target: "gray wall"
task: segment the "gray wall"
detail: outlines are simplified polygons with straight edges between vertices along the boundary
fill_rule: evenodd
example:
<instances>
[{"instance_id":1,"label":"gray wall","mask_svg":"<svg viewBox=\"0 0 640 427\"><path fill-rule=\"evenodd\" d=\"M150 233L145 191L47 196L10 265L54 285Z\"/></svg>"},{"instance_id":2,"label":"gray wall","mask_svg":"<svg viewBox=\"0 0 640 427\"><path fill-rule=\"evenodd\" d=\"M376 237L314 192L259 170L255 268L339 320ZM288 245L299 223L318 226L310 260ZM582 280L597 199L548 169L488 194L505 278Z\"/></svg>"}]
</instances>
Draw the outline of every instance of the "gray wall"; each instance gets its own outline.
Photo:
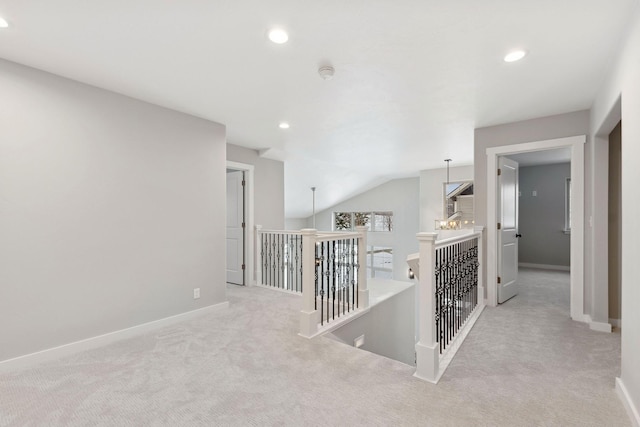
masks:
<instances>
[{"instance_id":1,"label":"gray wall","mask_svg":"<svg viewBox=\"0 0 640 427\"><path fill-rule=\"evenodd\" d=\"M225 128L221 125L185 115L9 62L0 60L0 228L0 361L163 318L225 301ZM201 287L201 299L193 300L194 287Z\"/></svg>"},{"instance_id":2,"label":"gray wall","mask_svg":"<svg viewBox=\"0 0 640 427\"><path fill-rule=\"evenodd\" d=\"M621 264L622 283L621 292L621 321L622 325L621 340L621 373L618 384L622 386L618 394L632 408L640 409L640 311L637 306L640 299L640 287L637 282L640 275L640 264L637 259L637 243L640 236L640 198L634 197L640 178L640 168L638 164L640 157L640 99L640 14L640 2L636 2L637 6L634 14L629 17L629 27L625 39L620 42L620 50L610 64L609 73L598 90L595 102L592 107L592 134L605 131L604 140L621 118L622 122L621 139L621 150L623 154L621 162L622 219L621 227L625 231L622 235ZM640 422L636 417L635 423Z\"/></svg>"},{"instance_id":3,"label":"gray wall","mask_svg":"<svg viewBox=\"0 0 640 427\"><path fill-rule=\"evenodd\" d=\"M609 267L608 271L609 293L609 319L621 319L620 309L621 305L621 244L622 240L621 211L622 196L621 191L621 122L610 135L609 140L609 213L608 217L609 223L609 231L608 235L609 241Z\"/></svg>"},{"instance_id":4,"label":"gray wall","mask_svg":"<svg viewBox=\"0 0 640 427\"><path fill-rule=\"evenodd\" d=\"M360 348L410 365L415 366L416 322L415 314L416 308L416 286L413 286L371 307L369 312L339 328L327 336L348 345L354 346L354 340L363 334L365 338L365 344Z\"/></svg>"},{"instance_id":5,"label":"gray wall","mask_svg":"<svg viewBox=\"0 0 640 427\"><path fill-rule=\"evenodd\" d=\"M446 181L446 168L437 168L439 169L424 170L420 172L420 232L430 232L435 230L435 219L442 219L444 212L444 192L443 185ZM450 167L449 172L450 182L461 181L473 181L474 177L474 167L472 166L464 166Z\"/></svg>"},{"instance_id":6,"label":"gray wall","mask_svg":"<svg viewBox=\"0 0 640 427\"><path fill-rule=\"evenodd\" d=\"M280 161L261 158L256 150L246 148L230 144L227 144L227 160L247 164L254 165L254 220L256 225L262 225L264 229L271 229L280 230L284 229L284 163Z\"/></svg>"},{"instance_id":7,"label":"gray wall","mask_svg":"<svg viewBox=\"0 0 640 427\"><path fill-rule=\"evenodd\" d=\"M347 212L362 211L393 211L393 232L368 232L368 245L393 247L393 262L394 280L409 281L407 276L408 268L406 261L407 256L418 251L418 244L416 236L418 232L419 212L419 178L407 178L393 180L374 188L359 195L316 214L316 229L328 231L332 229L332 218L333 212L343 211Z\"/></svg>"},{"instance_id":8,"label":"gray wall","mask_svg":"<svg viewBox=\"0 0 640 427\"><path fill-rule=\"evenodd\" d=\"M483 128L479 128L474 131L474 188L476 225L488 227L487 220L487 177L486 164L487 160L486 149L490 147L494 147L580 135L589 135L589 111L579 111L559 115L494 126ZM585 289L585 306L589 308L590 289ZM591 242L585 232L585 252L588 254ZM585 167L585 188L589 188L589 169ZM585 214L588 218L588 206L587 194L585 194ZM585 273L585 288L588 286L586 272ZM486 266L483 270L486 284ZM486 254L486 238L483 243ZM587 257L585 257L585 266L587 263ZM588 139L587 144L591 144Z\"/></svg>"},{"instance_id":9,"label":"gray wall","mask_svg":"<svg viewBox=\"0 0 640 427\"><path fill-rule=\"evenodd\" d=\"M535 264L565 266L570 266L570 235L564 233L565 221L565 180L570 177L571 168L570 163L557 164L525 167L519 168L519 188L521 195L519 199L519 231L523 237L519 239L519 262ZM533 191L537 191L537 196L532 195Z\"/></svg>"}]
</instances>

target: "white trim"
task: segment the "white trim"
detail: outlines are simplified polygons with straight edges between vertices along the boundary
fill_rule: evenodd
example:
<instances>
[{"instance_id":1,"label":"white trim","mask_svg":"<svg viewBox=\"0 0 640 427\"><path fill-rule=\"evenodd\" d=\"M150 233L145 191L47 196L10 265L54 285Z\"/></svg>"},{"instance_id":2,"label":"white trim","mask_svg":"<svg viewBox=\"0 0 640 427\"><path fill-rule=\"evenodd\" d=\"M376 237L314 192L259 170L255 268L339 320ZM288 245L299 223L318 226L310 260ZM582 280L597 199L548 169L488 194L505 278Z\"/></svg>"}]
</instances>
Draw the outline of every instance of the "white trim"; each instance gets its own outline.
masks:
<instances>
[{"instance_id":1,"label":"white trim","mask_svg":"<svg viewBox=\"0 0 640 427\"><path fill-rule=\"evenodd\" d=\"M529 268L562 271L570 271L570 266L554 265L541 264L531 263L523 263L521 262L517 264L520 267Z\"/></svg>"},{"instance_id":2,"label":"white trim","mask_svg":"<svg viewBox=\"0 0 640 427\"><path fill-rule=\"evenodd\" d=\"M608 333L612 333L612 325L609 323L591 321L589 324L590 329L596 331Z\"/></svg>"},{"instance_id":3,"label":"white trim","mask_svg":"<svg viewBox=\"0 0 640 427\"><path fill-rule=\"evenodd\" d=\"M245 238L244 247L246 264L245 273L245 286L253 286L257 281L256 275L254 269L254 206L254 165L241 163L232 161L226 161L226 168L246 172L245 179L246 183L245 190L245 207L246 211Z\"/></svg>"},{"instance_id":4,"label":"white trim","mask_svg":"<svg viewBox=\"0 0 640 427\"><path fill-rule=\"evenodd\" d=\"M164 318L116 331L51 348L6 360L0 362L0 372L5 372L32 366L41 363L67 356L84 351L108 345L115 342L144 334L148 332L191 319L229 307L229 303L226 301L221 303Z\"/></svg>"},{"instance_id":5,"label":"white trim","mask_svg":"<svg viewBox=\"0 0 640 427\"><path fill-rule=\"evenodd\" d=\"M496 228L497 218L496 202L497 194L497 164L499 156L567 147L571 149L572 210L572 219L573 231L570 236L571 242L571 276L570 280L571 294L570 302L571 308L571 318L580 321L584 318L584 196L584 145L586 141L586 135L580 135L570 137L487 148L487 283L487 303L491 306L497 306L497 256L496 252L497 238Z\"/></svg>"},{"instance_id":6,"label":"white trim","mask_svg":"<svg viewBox=\"0 0 640 427\"><path fill-rule=\"evenodd\" d=\"M616 376L616 391L629 417L633 427L640 427L640 413L634 404L621 378Z\"/></svg>"},{"instance_id":7,"label":"white trim","mask_svg":"<svg viewBox=\"0 0 640 427\"><path fill-rule=\"evenodd\" d=\"M612 326L617 328L621 328L621 319L614 319L610 318L609 321L609 322Z\"/></svg>"},{"instance_id":8,"label":"white trim","mask_svg":"<svg viewBox=\"0 0 640 427\"><path fill-rule=\"evenodd\" d=\"M609 323L599 322L593 321L591 315L585 314L581 321L585 323L589 324L590 329L595 331L608 333L612 333L612 325ZM578 318L573 320L579 320Z\"/></svg>"}]
</instances>

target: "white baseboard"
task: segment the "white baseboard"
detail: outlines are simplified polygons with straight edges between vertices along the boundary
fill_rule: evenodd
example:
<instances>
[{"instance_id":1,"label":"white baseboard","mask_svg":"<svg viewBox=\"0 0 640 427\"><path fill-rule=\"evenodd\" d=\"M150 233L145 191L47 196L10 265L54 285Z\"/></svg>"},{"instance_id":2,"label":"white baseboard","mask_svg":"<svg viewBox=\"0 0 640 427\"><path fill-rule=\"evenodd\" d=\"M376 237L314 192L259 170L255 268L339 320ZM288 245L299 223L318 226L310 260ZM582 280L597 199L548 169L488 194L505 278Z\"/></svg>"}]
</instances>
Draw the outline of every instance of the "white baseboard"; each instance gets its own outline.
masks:
<instances>
[{"instance_id":1,"label":"white baseboard","mask_svg":"<svg viewBox=\"0 0 640 427\"><path fill-rule=\"evenodd\" d=\"M197 317L226 308L230 305L227 301L213 305L157 320L145 323L128 328L85 339L78 341L5 360L0 361L0 372L5 372L28 367L41 363L110 344L125 339L141 335L145 333Z\"/></svg>"},{"instance_id":2,"label":"white baseboard","mask_svg":"<svg viewBox=\"0 0 640 427\"><path fill-rule=\"evenodd\" d=\"M588 324L591 330L608 333L612 333L612 325L609 323L599 322L593 321L593 320L590 315L586 314L584 315L584 319L583 321Z\"/></svg>"},{"instance_id":3,"label":"white baseboard","mask_svg":"<svg viewBox=\"0 0 640 427\"><path fill-rule=\"evenodd\" d=\"M609 322L613 327L619 328L623 327L621 325L621 319L611 319L610 317Z\"/></svg>"},{"instance_id":4,"label":"white baseboard","mask_svg":"<svg viewBox=\"0 0 640 427\"><path fill-rule=\"evenodd\" d=\"M520 267L531 268L549 270L565 271L569 272L570 270L570 266L552 265L541 264L529 263L518 263L519 268Z\"/></svg>"},{"instance_id":5,"label":"white baseboard","mask_svg":"<svg viewBox=\"0 0 640 427\"><path fill-rule=\"evenodd\" d=\"M627 390L621 378L617 377L616 380L616 390L619 397L623 404L631 421L633 427L640 427L640 413L629 395Z\"/></svg>"}]
</instances>

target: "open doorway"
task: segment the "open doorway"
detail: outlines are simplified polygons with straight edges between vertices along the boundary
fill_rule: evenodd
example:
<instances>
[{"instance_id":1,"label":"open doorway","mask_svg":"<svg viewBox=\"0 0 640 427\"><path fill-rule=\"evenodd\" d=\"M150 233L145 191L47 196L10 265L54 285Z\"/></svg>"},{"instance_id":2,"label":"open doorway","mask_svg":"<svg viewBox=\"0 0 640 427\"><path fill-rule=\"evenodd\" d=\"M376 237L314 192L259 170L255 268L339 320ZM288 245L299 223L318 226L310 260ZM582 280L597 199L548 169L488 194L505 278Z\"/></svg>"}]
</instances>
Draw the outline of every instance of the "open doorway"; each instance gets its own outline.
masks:
<instances>
[{"instance_id":1,"label":"open doorway","mask_svg":"<svg viewBox=\"0 0 640 427\"><path fill-rule=\"evenodd\" d=\"M519 175L518 244L518 266L523 267L552 270L570 271L571 197L571 154L568 148L556 149L518 154L507 156L519 164Z\"/></svg>"},{"instance_id":2,"label":"open doorway","mask_svg":"<svg viewBox=\"0 0 640 427\"><path fill-rule=\"evenodd\" d=\"M575 320L585 321L583 307L584 301L583 274L584 254L584 145L587 137L581 136L487 148L487 171L496 171L496 173L487 173L487 293L487 304L494 306L498 305L499 249L499 238L498 183L497 174L499 159L506 156L550 150L567 148L570 152L570 159L571 199L569 207L572 230L570 237L570 306L571 317ZM512 262L518 262L516 257Z\"/></svg>"},{"instance_id":3,"label":"open doorway","mask_svg":"<svg viewBox=\"0 0 640 427\"><path fill-rule=\"evenodd\" d=\"M609 136L609 171L608 194L609 198L608 209L608 277L609 291L608 308L609 322L613 327L621 328L620 320L622 316L621 309L622 304L621 291L621 277L622 229L621 225L622 207L622 196L621 165L622 155L621 151L622 133L622 122L618 123Z\"/></svg>"},{"instance_id":4,"label":"open doorway","mask_svg":"<svg viewBox=\"0 0 640 427\"><path fill-rule=\"evenodd\" d=\"M245 216L245 172L241 170L226 169L226 205L227 209L226 220L226 279L227 283L245 286L245 271L246 267L245 258L245 229L246 225Z\"/></svg>"},{"instance_id":5,"label":"open doorway","mask_svg":"<svg viewBox=\"0 0 640 427\"><path fill-rule=\"evenodd\" d=\"M253 248L253 165L249 165L228 161L226 173L226 278L227 283L244 286L253 284L254 277L253 270L254 259Z\"/></svg>"},{"instance_id":6,"label":"open doorway","mask_svg":"<svg viewBox=\"0 0 640 427\"><path fill-rule=\"evenodd\" d=\"M561 148L501 156L499 161L501 173L498 179L498 212L501 226L498 232L498 303L502 303L524 291L520 268L537 269L528 273L529 281L536 276L536 271L555 270L570 272L571 194L571 151L567 148ZM570 278L567 274L566 282L568 295ZM569 312L569 299L567 294L567 304L566 308Z\"/></svg>"}]
</instances>

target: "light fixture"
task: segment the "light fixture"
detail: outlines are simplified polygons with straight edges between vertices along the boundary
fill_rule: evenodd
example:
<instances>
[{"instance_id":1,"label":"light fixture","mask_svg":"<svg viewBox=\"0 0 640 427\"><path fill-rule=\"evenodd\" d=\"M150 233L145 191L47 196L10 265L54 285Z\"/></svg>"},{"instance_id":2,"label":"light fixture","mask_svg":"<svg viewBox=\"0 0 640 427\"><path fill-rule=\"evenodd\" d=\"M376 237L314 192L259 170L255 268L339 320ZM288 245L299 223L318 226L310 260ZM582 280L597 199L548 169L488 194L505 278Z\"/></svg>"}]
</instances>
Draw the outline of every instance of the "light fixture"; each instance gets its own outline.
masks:
<instances>
[{"instance_id":1,"label":"light fixture","mask_svg":"<svg viewBox=\"0 0 640 427\"><path fill-rule=\"evenodd\" d=\"M268 38L274 43L278 44L282 44L287 42L289 37L287 32L284 30L280 28L275 28L270 30L268 34Z\"/></svg>"},{"instance_id":2,"label":"light fixture","mask_svg":"<svg viewBox=\"0 0 640 427\"><path fill-rule=\"evenodd\" d=\"M458 218L460 214L457 212L453 215L446 219L435 219L435 230L456 230L461 228L461 222ZM446 185L444 186L445 190L445 198L446 200L448 189L450 176L449 171L450 162L453 160L449 158L444 160L447 164L446 169Z\"/></svg>"},{"instance_id":3,"label":"light fixture","mask_svg":"<svg viewBox=\"0 0 640 427\"><path fill-rule=\"evenodd\" d=\"M8 22L4 19L5 18L0 17L0 28L8 28L9 26Z\"/></svg>"},{"instance_id":4,"label":"light fixture","mask_svg":"<svg viewBox=\"0 0 640 427\"><path fill-rule=\"evenodd\" d=\"M311 187L312 193L312 209L313 225L314 230L316 227L316 223L315 204L315 195L316 187Z\"/></svg>"},{"instance_id":5,"label":"light fixture","mask_svg":"<svg viewBox=\"0 0 640 427\"><path fill-rule=\"evenodd\" d=\"M279 128L282 129L288 129L290 128L290 124L286 122L283 122L279 123Z\"/></svg>"},{"instance_id":6,"label":"light fixture","mask_svg":"<svg viewBox=\"0 0 640 427\"><path fill-rule=\"evenodd\" d=\"M516 50L509 53L504 57L504 61L509 63L511 62L515 62L519 60L520 60L526 56L527 52L523 50Z\"/></svg>"}]
</instances>

